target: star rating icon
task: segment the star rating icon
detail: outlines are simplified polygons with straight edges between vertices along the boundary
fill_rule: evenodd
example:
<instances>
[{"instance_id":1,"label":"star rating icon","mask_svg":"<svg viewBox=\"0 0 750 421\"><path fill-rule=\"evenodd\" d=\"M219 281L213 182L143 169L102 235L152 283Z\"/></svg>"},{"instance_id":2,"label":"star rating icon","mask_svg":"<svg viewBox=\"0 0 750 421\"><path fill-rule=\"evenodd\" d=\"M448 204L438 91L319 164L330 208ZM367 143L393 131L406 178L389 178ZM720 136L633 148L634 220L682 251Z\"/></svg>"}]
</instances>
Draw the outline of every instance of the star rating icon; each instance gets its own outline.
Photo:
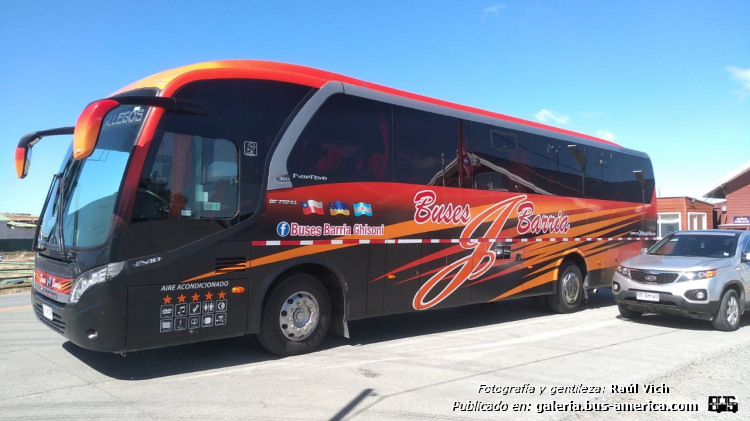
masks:
<instances>
[{"instance_id":1,"label":"star rating icon","mask_svg":"<svg viewBox=\"0 0 750 421\"><path fill-rule=\"evenodd\" d=\"M178 303L184 303L186 298L188 298L182 294L179 294L181 295L177 297L178 301Z\"/></svg>"},{"instance_id":2,"label":"star rating icon","mask_svg":"<svg viewBox=\"0 0 750 421\"><path fill-rule=\"evenodd\" d=\"M195 294L191 296L192 300L192 302L196 302L199 301L200 297L200 295L196 293Z\"/></svg>"},{"instance_id":3,"label":"star rating icon","mask_svg":"<svg viewBox=\"0 0 750 421\"><path fill-rule=\"evenodd\" d=\"M163 304L171 304L172 297L167 294L163 299Z\"/></svg>"},{"instance_id":4,"label":"star rating icon","mask_svg":"<svg viewBox=\"0 0 750 421\"><path fill-rule=\"evenodd\" d=\"M213 296L213 294L209 291L206 295L205 293L206 300L211 300Z\"/></svg>"},{"instance_id":5,"label":"star rating icon","mask_svg":"<svg viewBox=\"0 0 750 421\"><path fill-rule=\"evenodd\" d=\"M224 299L226 294L224 291L222 291L218 294L218 298L220 299Z\"/></svg>"}]
</instances>

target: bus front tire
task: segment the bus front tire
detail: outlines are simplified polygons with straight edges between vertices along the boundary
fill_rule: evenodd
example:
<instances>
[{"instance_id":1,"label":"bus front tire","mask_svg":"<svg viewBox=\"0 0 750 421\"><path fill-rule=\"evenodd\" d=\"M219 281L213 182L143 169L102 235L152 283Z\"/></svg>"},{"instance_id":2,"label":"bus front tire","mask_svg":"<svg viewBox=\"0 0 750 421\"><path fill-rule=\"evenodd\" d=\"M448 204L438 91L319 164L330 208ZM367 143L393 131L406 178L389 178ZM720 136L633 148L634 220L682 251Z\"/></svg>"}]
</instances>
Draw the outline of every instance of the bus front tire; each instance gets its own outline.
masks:
<instances>
[{"instance_id":1,"label":"bus front tire","mask_svg":"<svg viewBox=\"0 0 750 421\"><path fill-rule=\"evenodd\" d=\"M280 356L290 356L303 354L313 351L322 341L326 335L330 321L330 300L327 290L315 277L305 274L296 274L290 276L281 282L270 294L264 306L261 328L258 338L261 344L269 351Z\"/></svg>"},{"instance_id":2,"label":"bus front tire","mask_svg":"<svg viewBox=\"0 0 750 421\"><path fill-rule=\"evenodd\" d=\"M577 310L582 300L583 292L583 278L580 270L576 264L571 262L564 263L559 272L559 276L557 282L557 293L547 296L547 301L549 309L556 313L571 313Z\"/></svg>"}]
</instances>

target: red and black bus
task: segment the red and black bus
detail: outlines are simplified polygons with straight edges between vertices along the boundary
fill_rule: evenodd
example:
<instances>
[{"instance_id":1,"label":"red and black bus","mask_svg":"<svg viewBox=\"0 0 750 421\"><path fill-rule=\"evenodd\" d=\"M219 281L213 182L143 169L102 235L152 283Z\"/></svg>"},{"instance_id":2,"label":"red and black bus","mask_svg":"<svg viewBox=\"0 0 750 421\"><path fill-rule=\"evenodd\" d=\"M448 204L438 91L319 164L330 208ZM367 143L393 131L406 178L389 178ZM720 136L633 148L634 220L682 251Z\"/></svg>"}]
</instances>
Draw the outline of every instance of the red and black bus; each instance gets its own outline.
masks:
<instances>
[{"instance_id":1,"label":"red and black bus","mask_svg":"<svg viewBox=\"0 0 750 421\"><path fill-rule=\"evenodd\" d=\"M30 133L19 144L14 157L19 178L28 173L31 149L42 137L73 133L73 143L50 187L37 230L33 308L40 321L83 348L118 353L256 333L267 350L283 356L313 351L329 330L348 336L347 321L368 317L543 295L554 312L575 312L588 290L608 286L618 261L634 255L657 233L653 170L648 155L590 136L376 85L329 72L288 64L240 60L205 63L179 68L148 77L86 107L75 126Z\"/></svg>"}]
</instances>

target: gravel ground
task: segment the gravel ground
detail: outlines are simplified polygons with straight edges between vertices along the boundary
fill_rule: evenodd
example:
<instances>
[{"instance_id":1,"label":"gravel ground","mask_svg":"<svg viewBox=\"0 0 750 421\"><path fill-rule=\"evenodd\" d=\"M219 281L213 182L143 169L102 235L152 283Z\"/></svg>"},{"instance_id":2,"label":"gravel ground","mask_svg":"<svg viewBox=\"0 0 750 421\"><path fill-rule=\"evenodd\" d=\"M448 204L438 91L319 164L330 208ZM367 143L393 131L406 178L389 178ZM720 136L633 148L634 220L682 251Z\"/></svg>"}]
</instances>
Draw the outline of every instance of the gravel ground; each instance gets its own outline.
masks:
<instances>
[{"instance_id":1,"label":"gravel ground","mask_svg":"<svg viewBox=\"0 0 750 421\"><path fill-rule=\"evenodd\" d=\"M729 419L747 419L750 412L750 381L747 375L747 367L750 367L750 344L728 349L718 354L697 360L665 375L654 379L649 383L657 385L666 384L669 389L669 394L647 394L641 386L639 394L610 394L596 401L603 403L654 403L675 404L679 403L698 404L698 412L612 412L585 412L575 413L565 419L576 420L605 419L610 420L670 420L674 419L685 420L697 420L716 419L723 416ZM728 413L717 414L708 410L708 396L734 396L739 408L736 414Z\"/></svg>"}]
</instances>

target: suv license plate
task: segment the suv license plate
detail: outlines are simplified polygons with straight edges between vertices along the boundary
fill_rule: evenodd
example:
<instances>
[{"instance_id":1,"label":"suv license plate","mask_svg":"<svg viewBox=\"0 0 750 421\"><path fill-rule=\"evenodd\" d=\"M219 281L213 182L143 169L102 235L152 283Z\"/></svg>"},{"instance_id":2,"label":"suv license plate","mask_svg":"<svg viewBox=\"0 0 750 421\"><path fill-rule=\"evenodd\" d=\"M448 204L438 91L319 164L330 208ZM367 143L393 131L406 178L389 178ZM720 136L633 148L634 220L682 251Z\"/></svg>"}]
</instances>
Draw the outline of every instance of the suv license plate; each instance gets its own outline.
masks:
<instances>
[{"instance_id":1,"label":"suv license plate","mask_svg":"<svg viewBox=\"0 0 750 421\"><path fill-rule=\"evenodd\" d=\"M42 308L44 317L51 321L53 320L53 313L52 308L44 304L42 304Z\"/></svg>"},{"instance_id":2,"label":"suv license plate","mask_svg":"<svg viewBox=\"0 0 750 421\"><path fill-rule=\"evenodd\" d=\"M657 293L641 292L636 292L636 296L637 300L652 301L658 302L659 300L659 294Z\"/></svg>"}]
</instances>

